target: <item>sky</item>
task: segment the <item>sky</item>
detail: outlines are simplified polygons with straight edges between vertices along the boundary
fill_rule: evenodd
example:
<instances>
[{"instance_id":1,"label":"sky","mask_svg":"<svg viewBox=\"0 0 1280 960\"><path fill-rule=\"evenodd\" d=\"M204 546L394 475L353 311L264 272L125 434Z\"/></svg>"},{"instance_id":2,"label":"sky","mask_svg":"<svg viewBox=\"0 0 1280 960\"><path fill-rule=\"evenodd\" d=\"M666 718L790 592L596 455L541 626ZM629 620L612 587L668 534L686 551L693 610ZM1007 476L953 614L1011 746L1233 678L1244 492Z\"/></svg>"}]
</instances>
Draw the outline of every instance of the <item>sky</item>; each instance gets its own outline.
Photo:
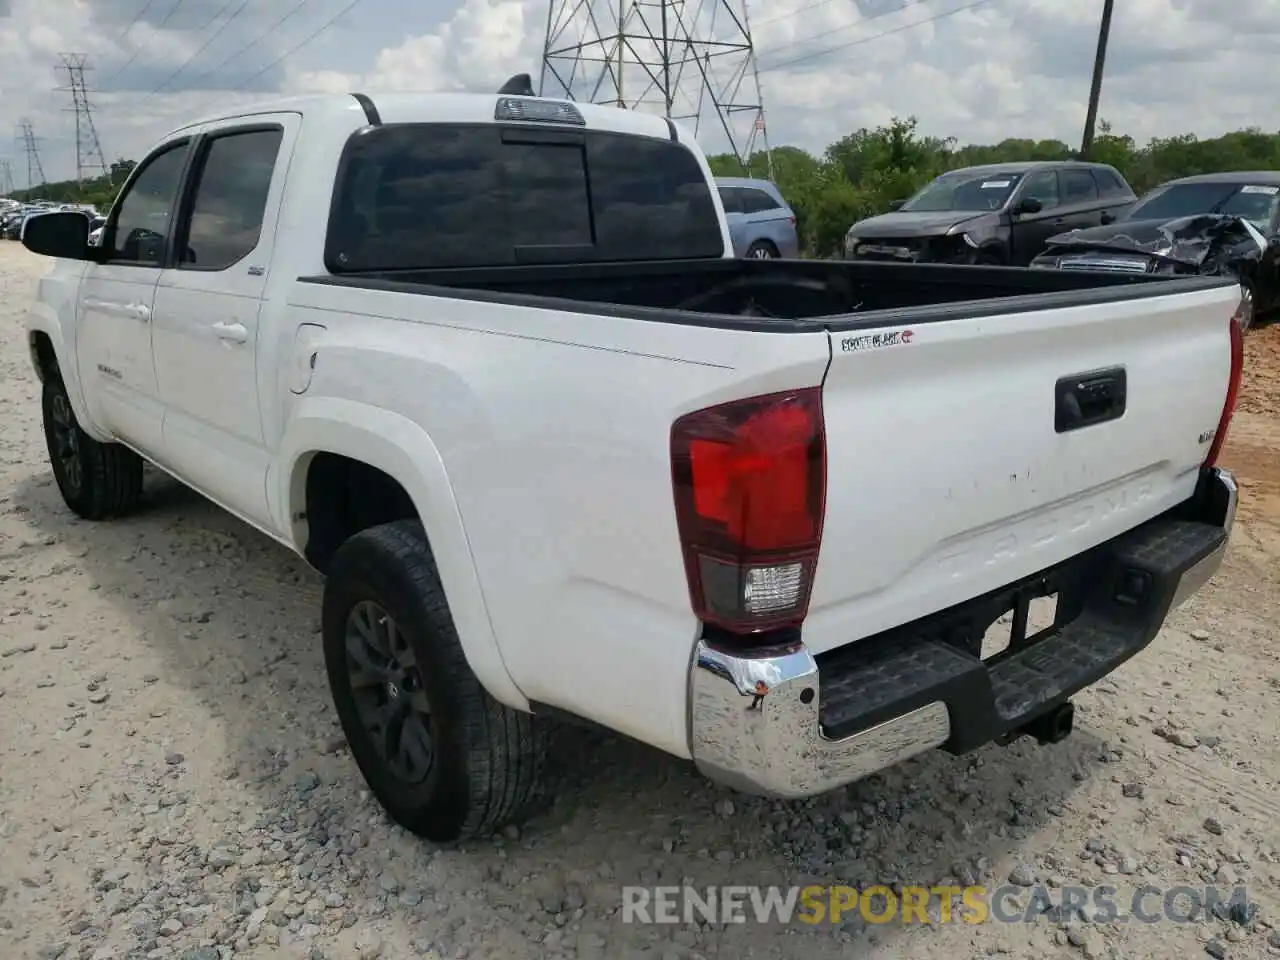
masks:
<instances>
[{"instance_id":1,"label":"sky","mask_svg":"<svg viewBox=\"0 0 1280 960\"><path fill-rule=\"evenodd\" d=\"M515 72L530 72L538 83L549 18L560 50L582 37L587 18L563 16L583 0L99 0L0 0L0 160L9 159L16 187L26 186L29 158L17 133L21 119L30 119L47 181L64 180L76 174L74 116L60 54L85 54L92 113L107 160L138 157L169 130L193 118L248 101L298 93L462 90L493 91ZM816 153L850 131L914 114L923 133L970 143L995 142L1006 137L1055 138L1078 144L1083 124L1103 0L748 0L760 94L739 43L743 0L683 0L668 22L685 25L699 44L674 43L672 48L717 56L673 67L675 112L695 123L702 67L711 79L696 126L703 149L720 153L730 143L709 104L712 97L751 108L763 101L770 143L799 145ZM1280 49L1280 0L1119 0L1113 21L1099 116L1139 141L1189 132L1207 138L1247 126L1280 131L1280 99L1275 95L1276 51ZM623 98L660 110L640 60L656 61L656 48L640 39L649 21L657 31L657 4L626 1L630 52L623 54ZM578 77L571 85L578 99L606 99L617 94L592 91L593 65L571 75L569 59L555 58L542 90L561 93L556 77ZM729 128L739 148L762 146L751 109L735 111ZM602 32L616 32L618 0L592 0Z\"/></svg>"}]
</instances>

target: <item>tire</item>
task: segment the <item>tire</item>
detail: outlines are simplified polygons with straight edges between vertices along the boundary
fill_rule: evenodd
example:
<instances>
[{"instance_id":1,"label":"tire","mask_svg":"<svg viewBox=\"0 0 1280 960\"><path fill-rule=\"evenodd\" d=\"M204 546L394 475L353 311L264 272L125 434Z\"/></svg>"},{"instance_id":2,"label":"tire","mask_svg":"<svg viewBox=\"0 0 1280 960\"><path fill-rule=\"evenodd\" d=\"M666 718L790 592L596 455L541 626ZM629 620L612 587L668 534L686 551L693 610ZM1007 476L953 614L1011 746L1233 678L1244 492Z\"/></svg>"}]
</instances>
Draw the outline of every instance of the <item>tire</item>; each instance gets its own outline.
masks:
<instances>
[{"instance_id":1,"label":"tire","mask_svg":"<svg viewBox=\"0 0 1280 960\"><path fill-rule=\"evenodd\" d=\"M363 530L345 542L335 553L324 590L322 629L326 668L337 713L357 764L369 788L392 819L406 829L441 845L488 835L505 825L521 821L542 804L547 752L546 726L537 718L498 703L484 689L466 662L422 525L416 521L398 521ZM382 738L419 749L395 751L396 758L379 742ZM376 638L377 646L348 639L348 631ZM362 683L353 649L366 665L364 676L373 682ZM395 708L401 716L378 727L376 716L388 717ZM375 657L378 645L393 655Z\"/></svg>"},{"instance_id":2,"label":"tire","mask_svg":"<svg viewBox=\"0 0 1280 960\"><path fill-rule=\"evenodd\" d=\"M745 254L746 258L757 259L762 259L779 258L780 255L777 249L770 241L764 240L757 240L750 245Z\"/></svg>"},{"instance_id":3,"label":"tire","mask_svg":"<svg viewBox=\"0 0 1280 960\"><path fill-rule=\"evenodd\" d=\"M1005 265L1005 259L999 251L990 249L978 250L975 260L975 264L980 265L1001 266Z\"/></svg>"},{"instance_id":4,"label":"tire","mask_svg":"<svg viewBox=\"0 0 1280 960\"><path fill-rule=\"evenodd\" d=\"M128 513L135 508L141 498L143 486L143 460L138 454L118 443L100 443L84 432L77 421L62 380L56 374L45 377L42 395L42 411L46 444L55 481L64 501L71 510L83 519L97 521Z\"/></svg>"}]
</instances>

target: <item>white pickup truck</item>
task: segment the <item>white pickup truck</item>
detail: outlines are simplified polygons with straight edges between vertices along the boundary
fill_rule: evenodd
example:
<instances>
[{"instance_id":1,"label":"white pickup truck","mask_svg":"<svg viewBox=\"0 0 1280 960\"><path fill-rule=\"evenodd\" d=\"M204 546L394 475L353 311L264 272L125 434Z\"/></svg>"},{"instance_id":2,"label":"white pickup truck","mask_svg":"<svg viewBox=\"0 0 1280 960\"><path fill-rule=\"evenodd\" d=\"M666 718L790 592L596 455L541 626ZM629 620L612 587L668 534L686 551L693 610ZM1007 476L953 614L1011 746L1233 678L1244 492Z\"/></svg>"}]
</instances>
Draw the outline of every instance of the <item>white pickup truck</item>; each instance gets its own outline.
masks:
<instances>
[{"instance_id":1,"label":"white pickup truck","mask_svg":"<svg viewBox=\"0 0 1280 960\"><path fill-rule=\"evenodd\" d=\"M838 787L934 747L957 753L1024 735L1055 742L1071 730L1071 696L1149 645L1170 610L1218 569L1233 520L1237 485L1216 463L1240 380L1239 287L1224 278L1173 279L990 267L735 259L707 162L686 131L657 116L530 97L472 94L315 97L253 108L185 126L163 140L131 173L94 247L82 214L48 214L27 225L25 246L56 260L28 322L53 473L68 507L84 518L103 519L139 505L148 460L302 556L326 576L322 641L336 709L363 777L396 821L440 843L485 833L527 815L542 792L547 723L576 716L693 761L709 778L760 795L797 798ZM983 632L1006 613L1013 616L1008 648L983 659ZM1056 595L1053 626L1027 630L1030 601Z\"/></svg>"}]
</instances>

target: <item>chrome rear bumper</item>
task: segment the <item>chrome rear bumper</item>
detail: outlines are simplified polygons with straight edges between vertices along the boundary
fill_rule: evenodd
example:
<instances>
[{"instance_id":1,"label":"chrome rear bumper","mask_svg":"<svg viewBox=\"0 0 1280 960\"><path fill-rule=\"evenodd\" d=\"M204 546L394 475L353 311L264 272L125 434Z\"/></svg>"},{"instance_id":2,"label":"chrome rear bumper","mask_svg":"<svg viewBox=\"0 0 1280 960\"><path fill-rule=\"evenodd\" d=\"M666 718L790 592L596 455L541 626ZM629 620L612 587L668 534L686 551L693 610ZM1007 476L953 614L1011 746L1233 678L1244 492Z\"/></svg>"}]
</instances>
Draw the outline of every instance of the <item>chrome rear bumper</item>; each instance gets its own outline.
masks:
<instances>
[{"instance_id":1,"label":"chrome rear bumper","mask_svg":"<svg viewBox=\"0 0 1280 960\"><path fill-rule=\"evenodd\" d=\"M808 797L853 782L939 746L960 752L1020 730L1148 645L1169 612L1205 584L1221 566L1238 499L1238 486L1227 470L1205 471L1194 520L1154 521L1116 542L1116 563L1149 576L1149 594L1108 621L1110 594L1084 617L1004 661L988 664L938 643L909 657L904 668L884 663L866 669L882 673L886 685L905 690L916 664L924 664L918 688L876 708L877 722L836 739L824 732L819 662L803 644L745 652L726 650L699 640L691 663L689 685L691 754L698 769L711 779L744 792L779 798ZM871 676L860 688L874 690L879 676ZM847 676L836 678L848 690Z\"/></svg>"},{"instance_id":2,"label":"chrome rear bumper","mask_svg":"<svg viewBox=\"0 0 1280 960\"><path fill-rule=\"evenodd\" d=\"M1234 476L1229 470L1215 468L1208 473L1209 492L1207 498L1215 510L1220 506L1222 512L1220 524L1229 536L1233 526L1239 499L1239 488ZM1222 563L1228 547L1228 539L1224 539L1216 549L1182 574L1173 601L1173 607L1179 606L1197 592L1216 574ZM1217 522L1219 518L1215 516L1207 519Z\"/></svg>"},{"instance_id":3,"label":"chrome rear bumper","mask_svg":"<svg viewBox=\"0 0 1280 960\"><path fill-rule=\"evenodd\" d=\"M699 642L692 677L693 760L701 772L709 778L744 792L783 798L807 797L867 776L945 743L951 734L947 705L936 702L839 741L828 740L820 731L818 666L803 644L789 650L763 651L761 656L736 656Z\"/></svg>"}]
</instances>

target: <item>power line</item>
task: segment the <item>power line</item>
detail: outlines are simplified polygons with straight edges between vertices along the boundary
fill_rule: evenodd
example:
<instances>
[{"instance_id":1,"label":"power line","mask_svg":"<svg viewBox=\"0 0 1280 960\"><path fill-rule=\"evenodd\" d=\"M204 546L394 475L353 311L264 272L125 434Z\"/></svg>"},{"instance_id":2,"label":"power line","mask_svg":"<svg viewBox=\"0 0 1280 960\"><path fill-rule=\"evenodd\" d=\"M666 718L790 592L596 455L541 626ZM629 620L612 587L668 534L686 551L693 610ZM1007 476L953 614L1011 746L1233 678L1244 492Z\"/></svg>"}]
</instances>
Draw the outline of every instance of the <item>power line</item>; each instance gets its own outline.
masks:
<instances>
[{"instance_id":1,"label":"power line","mask_svg":"<svg viewBox=\"0 0 1280 960\"><path fill-rule=\"evenodd\" d=\"M830 4L836 0L817 0L787 13L778 15L755 22L759 26L794 18L802 13ZM858 23L881 18L900 11L912 5L908 2L904 2L901 6L869 16L860 17ZM929 0L918 0L920 4Z\"/></svg>"},{"instance_id":2,"label":"power line","mask_svg":"<svg viewBox=\"0 0 1280 960\"><path fill-rule=\"evenodd\" d=\"M303 9L310 0L299 0L296 4L282 17L246 46L233 53L216 66L202 72L193 78L193 82L217 73L264 40L291 18Z\"/></svg>"},{"instance_id":3,"label":"power line","mask_svg":"<svg viewBox=\"0 0 1280 960\"><path fill-rule=\"evenodd\" d=\"M117 38L117 43L122 42L136 24L141 21L146 14L154 4L155 0L148 0L140 11L126 27Z\"/></svg>"},{"instance_id":4,"label":"power line","mask_svg":"<svg viewBox=\"0 0 1280 960\"><path fill-rule=\"evenodd\" d=\"M134 63L142 51L142 47L137 47L125 63L120 67L105 81L103 85L109 85ZM171 7L169 11L155 28L158 31L164 28L173 15L183 4L186 0L176 0L175 4ZM127 34L153 4L154 0L150 0L140 13L119 38L118 42L122 42Z\"/></svg>"},{"instance_id":5,"label":"power line","mask_svg":"<svg viewBox=\"0 0 1280 960\"><path fill-rule=\"evenodd\" d=\"M352 0L346 6L326 22L317 30L287 50L282 55L259 70L241 82L232 90L239 91L252 82L312 42L329 29L339 20L364 0Z\"/></svg>"},{"instance_id":6,"label":"power line","mask_svg":"<svg viewBox=\"0 0 1280 960\"><path fill-rule=\"evenodd\" d=\"M870 16L866 16L843 26L834 28L825 32L785 43L773 48L766 52L768 54L806 44L816 40L828 39L835 34L859 27L867 23L900 13L914 6L919 6L931 0L916 0L915 3L905 2L899 6Z\"/></svg>"},{"instance_id":7,"label":"power line","mask_svg":"<svg viewBox=\"0 0 1280 960\"><path fill-rule=\"evenodd\" d=\"M158 24L155 29L160 30L164 28L164 27L172 17L182 6L185 0L177 0Z\"/></svg>"},{"instance_id":8,"label":"power line","mask_svg":"<svg viewBox=\"0 0 1280 960\"><path fill-rule=\"evenodd\" d=\"M785 68L816 59L847 49L875 41L885 37L933 22L994 2L994 0L973 0L975 1L933 16L828 48L778 63L768 64L760 68L761 72Z\"/></svg>"},{"instance_id":9,"label":"power line","mask_svg":"<svg viewBox=\"0 0 1280 960\"><path fill-rule=\"evenodd\" d=\"M214 33L210 35L200 47L162 82L148 93L141 102L145 102L155 96L171 83L213 43L226 29L233 22L238 18L248 4L249 0L239 0L238 6Z\"/></svg>"}]
</instances>

